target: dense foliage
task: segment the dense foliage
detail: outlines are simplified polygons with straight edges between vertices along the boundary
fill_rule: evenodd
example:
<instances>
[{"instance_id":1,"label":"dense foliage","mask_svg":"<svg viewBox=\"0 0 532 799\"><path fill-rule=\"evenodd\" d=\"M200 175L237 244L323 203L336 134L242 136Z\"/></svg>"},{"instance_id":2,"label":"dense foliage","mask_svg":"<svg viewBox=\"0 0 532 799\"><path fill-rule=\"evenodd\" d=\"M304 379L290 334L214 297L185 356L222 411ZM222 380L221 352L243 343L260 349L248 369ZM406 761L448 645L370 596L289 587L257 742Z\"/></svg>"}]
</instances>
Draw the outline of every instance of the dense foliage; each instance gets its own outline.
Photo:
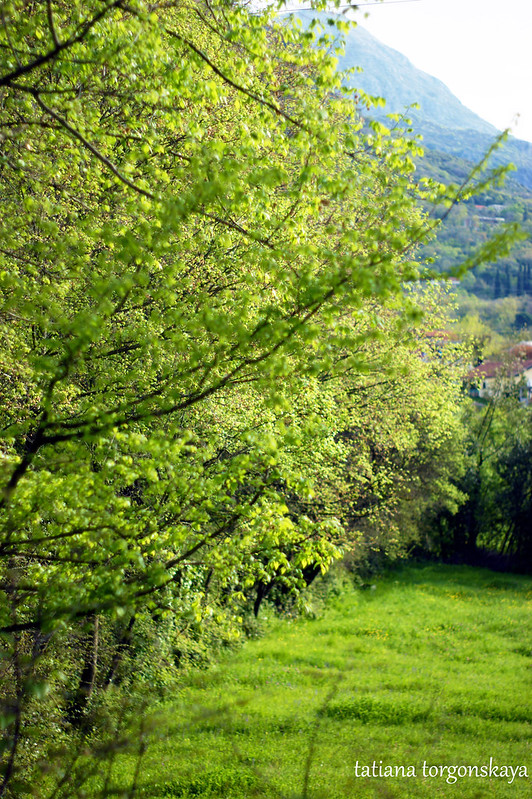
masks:
<instances>
[{"instance_id":1,"label":"dense foliage","mask_svg":"<svg viewBox=\"0 0 532 799\"><path fill-rule=\"evenodd\" d=\"M432 230L419 207L438 198L434 184L412 181L417 144L377 123L364 131L355 97L342 87L325 39L276 22L270 10L252 13L234 2L42 2L2 2L1 56L0 255L2 357L0 612L5 740L0 796L19 796L40 786L32 769L57 768L42 784L43 795L74 796L63 749L54 761L49 744L98 734L96 711L111 688L140 679L164 682L165 674L215 641L235 639L248 609L273 589L292 595L364 535L364 547L400 552L418 535L417 516L432 501L452 508L460 495L453 486L456 384L440 352L428 352L412 323L428 305L426 325L438 324L431 298L404 288L420 276L412 251ZM505 235L487 244L480 256L508 249ZM408 496L421 499L415 513Z\"/></svg>"},{"instance_id":2,"label":"dense foliage","mask_svg":"<svg viewBox=\"0 0 532 799\"><path fill-rule=\"evenodd\" d=\"M424 246L421 256L434 258L435 268L442 271L450 270L462 263L472 248L489 239L493 232L507 224L519 223L525 235L507 256L497 260L487 259L461 278L459 288L461 316L478 316L499 333L508 336L525 327L532 328L532 194L514 180L508 180L504 185L475 193L447 216L438 230L436 239ZM418 168L422 174L445 183L460 182L467 179L471 166L467 161L449 154L426 150L423 158L418 161ZM434 209L433 214L443 216L445 209Z\"/></svg>"},{"instance_id":3,"label":"dense foliage","mask_svg":"<svg viewBox=\"0 0 532 799\"><path fill-rule=\"evenodd\" d=\"M467 443L464 469L456 484L466 498L458 512L451 515L445 510L439 513L435 529L439 534L440 551L448 557L456 557L471 562L482 562L501 568L509 568L526 573L532 572L532 538L530 526L530 516L532 509L532 475L530 469L532 450L532 415L530 406L524 406L518 399L519 385L511 391L501 375L500 384L483 407L470 406L466 415Z\"/></svg>"}]
</instances>

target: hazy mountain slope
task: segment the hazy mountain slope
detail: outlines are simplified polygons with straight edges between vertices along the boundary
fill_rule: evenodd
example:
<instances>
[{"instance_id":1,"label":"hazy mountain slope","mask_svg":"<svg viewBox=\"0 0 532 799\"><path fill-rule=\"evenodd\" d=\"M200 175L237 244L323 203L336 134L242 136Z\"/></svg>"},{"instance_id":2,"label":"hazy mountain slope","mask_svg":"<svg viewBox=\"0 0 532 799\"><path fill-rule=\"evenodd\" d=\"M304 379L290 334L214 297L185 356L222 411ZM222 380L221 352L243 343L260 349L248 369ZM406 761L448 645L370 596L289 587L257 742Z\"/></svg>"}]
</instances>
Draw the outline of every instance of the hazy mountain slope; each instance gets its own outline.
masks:
<instances>
[{"instance_id":1,"label":"hazy mountain slope","mask_svg":"<svg viewBox=\"0 0 532 799\"><path fill-rule=\"evenodd\" d=\"M363 72L354 75L345 83L361 88L369 94L383 96L386 100L386 113L402 112L405 107L417 102L420 106L420 110L410 111L412 118L421 121L430 120L435 126L464 130L473 130L493 136L497 133L496 128L476 115L462 104L440 80L416 68L405 56L381 43L362 27L358 26L347 37L345 54L339 58L339 69L345 70L355 65L362 67Z\"/></svg>"},{"instance_id":2,"label":"hazy mountain slope","mask_svg":"<svg viewBox=\"0 0 532 799\"><path fill-rule=\"evenodd\" d=\"M459 130L434 126L425 121L420 127L420 131L423 135L424 145L432 150L438 150L475 162L479 160L493 142L493 137L471 130ZM532 189L532 143L510 137L501 149L493 157L493 164L506 164L510 162L514 164L517 170L512 175L515 180L528 189Z\"/></svg>"},{"instance_id":3,"label":"hazy mountain slope","mask_svg":"<svg viewBox=\"0 0 532 799\"><path fill-rule=\"evenodd\" d=\"M425 147L445 152L473 161L480 160L498 133L497 129L464 106L441 81L418 69L401 53L381 43L360 25L351 29L346 36L345 54L339 58L339 69L344 70L354 67L361 67L363 71L347 78L345 83L360 89L371 95L386 98L386 109L373 109L372 114L380 118L390 113L401 113L414 103L419 103L419 110L408 110L408 116L413 120L415 131L422 134ZM512 162L517 168L514 178L528 188L532 189L532 144L511 138L493 158L493 165ZM333 14L324 12L300 11L296 15L306 29L314 17L319 18L327 32L334 33L334 29L327 25L327 20Z\"/></svg>"}]
</instances>

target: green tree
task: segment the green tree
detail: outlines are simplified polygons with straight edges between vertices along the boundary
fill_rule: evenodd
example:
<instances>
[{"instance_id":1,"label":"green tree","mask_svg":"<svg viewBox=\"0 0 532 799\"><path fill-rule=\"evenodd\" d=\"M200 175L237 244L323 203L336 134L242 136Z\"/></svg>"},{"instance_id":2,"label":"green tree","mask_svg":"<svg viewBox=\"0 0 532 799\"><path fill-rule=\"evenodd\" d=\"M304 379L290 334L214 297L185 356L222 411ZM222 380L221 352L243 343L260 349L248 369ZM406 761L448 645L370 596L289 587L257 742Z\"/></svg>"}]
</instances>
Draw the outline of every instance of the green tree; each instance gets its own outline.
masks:
<instances>
[{"instance_id":1,"label":"green tree","mask_svg":"<svg viewBox=\"0 0 532 799\"><path fill-rule=\"evenodd\" d=\"M529 518L530 496L529 462L531 439L531 422L530 409L519 402L519 385L511 385L501 369L500 385L488 404L482 408L470 406L465 417L468 443L466 451L465 468L457 486L467 499L455 515L442 512L439 521L441 551L447 556L457 556L475 563L482 549L507 558L507 564L526 572L532 568Z\"/></svg>"},{"instance_id":2,"label":"green tree","mask_svg":"<svg viewBox=\"0 0 532 799\"><path fill-rule=\"evenodd\" d=\"M420 313L402 288L421 274L410 253L431 230L418 205L442 196L434 184L412 180L417 144L375 122L365 131L349 92L343 90L327 40L277 23L270 10L251 13L238 3L168 3L155 7L141 0L28 3L12 0L2 3L1 66L0 259L2 354L0 629L5 647L3 693L7 734L0 795L21 795L15 779L45 754L51 729L83 728L96 690L112 683L125 647L138 628L164 618L177 636L206 624L236 636L243 603L258 584L278 580L297 593L307 567L326 569L347 533L327 494L332 462L345 456L345 445L335 436L344 426L341 407L322 389L325 378L366 372L370 354L360 343L380 327L379 308L388 303L403 327ZM482 252L507 251L508 237L500 236ZM28 743L36 713L41 717L33 747ZM66 777L57 795L73 795L73 785ZM320 490L324 497L305 513L305 506Z\"/></svg>"},{"instance_id":3,"label":"green tree","mask_svg":"<svg viewBox=\"0 0 532 799\"><path fill-rule=\"evenodd\" d=\"M517 287L516 291L517 295L523 295L525 290L524 287L524 273L522 264L519 264L517 280Z\"/></svg>"},{"instance_id":4,"label":"green tree","mask_svg":"<svg viewBox=\"0 0 532 799\"><path fill-rule=\"evenodd\" d=\"M494 299L499 299L502 295L502 286L501 281L500 270L501 269L497 268L495 277L494 286Z\"/></svg>"},{"instance_id":5,"label":"green tree","mask_svg":"<svg viewBox=\"0 0 532 799\"><path fill-rule=\"evenodd\" d=\"M500 481L495 496L495 502L499 512L497 521L501 536L497 546L502 553L510 555L523 571L532 571L532 535L530 529L530 521L532 509L532 481L530 467L532 452L532 417L528 411L518 435L514 437L505 453L499 458L496 464L497 475Z\"/></svg>"},{"instance_id":6,"label":"green tree","mask_svg":"<svg viewBox=\"0 0 532 799\"><path fill-rule=\"evenodd\" d=\"M510 273L508 263L505 267L504 280L504 289L503 287L504 296L508 297L512 294L512 290Z\"/></svg>"}]
</instances>

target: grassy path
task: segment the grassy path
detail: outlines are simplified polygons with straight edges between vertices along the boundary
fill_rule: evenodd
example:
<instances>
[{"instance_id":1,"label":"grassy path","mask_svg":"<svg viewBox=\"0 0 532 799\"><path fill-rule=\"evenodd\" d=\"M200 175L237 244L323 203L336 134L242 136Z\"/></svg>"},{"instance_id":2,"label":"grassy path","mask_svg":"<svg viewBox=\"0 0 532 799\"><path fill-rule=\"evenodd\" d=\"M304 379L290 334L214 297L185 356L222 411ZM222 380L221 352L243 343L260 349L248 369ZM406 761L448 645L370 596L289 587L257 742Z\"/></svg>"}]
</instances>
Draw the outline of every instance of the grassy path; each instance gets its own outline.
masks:
<instances>
[{"instance_id":1,"label":"grassy path","mask_svg":"<svg viewBox=\"0 0 532 799\"><path fill-rule=\"evenodd\" d=\"M477 799L481 797L532 797L532 659L532 580L462 567L409 568L377 582L374 590L349 590L334 599L322 616L316 620L274 621L266 637L250 642L215 668L191 678L182 691L181 700L170 707L158 741L150 748L143 764L143 797L283 797L372 799L454 797ZM483 777L482 766L490 766L499 770ZM440 771L439 766L463 767L458 771ZM503 766L515 768L505 776Z\"/></svg>"}]
</instances>

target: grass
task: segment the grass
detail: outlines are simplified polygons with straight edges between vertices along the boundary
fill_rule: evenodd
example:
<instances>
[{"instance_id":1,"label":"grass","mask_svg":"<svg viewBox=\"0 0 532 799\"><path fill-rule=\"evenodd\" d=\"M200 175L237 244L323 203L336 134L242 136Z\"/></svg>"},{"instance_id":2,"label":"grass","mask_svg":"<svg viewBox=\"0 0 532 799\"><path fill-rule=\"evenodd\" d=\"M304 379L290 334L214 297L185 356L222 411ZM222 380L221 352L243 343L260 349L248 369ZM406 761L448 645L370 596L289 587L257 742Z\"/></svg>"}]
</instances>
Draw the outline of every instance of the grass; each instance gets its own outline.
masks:
<instances>
[{"instance_id":1,"label":"grass","mask_svg":"<svg viewBox=\"0 0 532 799\"><path fill-rule=\"evenodd\" d=\"M465 567L430 566L406 569L378 580L373 590L345 589L317 619L273 620L265 637L251 641L209 671L189 675L161 714L155 739L141 763L141 795L147 799L200 797L332 799L409 799L459 796L463 799L532 796L532 781L522 775L484 777L449 771L430 777L428 766L484 766L492 758L496 766L526 767L532 777L531 727L532 580ZM133 768L133 761L123 757L114 775L118 785ZM363 765L371 769L374 761L377 768L392 767L392 776L364 776ZM405 766L405 776L395 776L395 766ZM409 765L416 775L406 777Z\"/></svg>"}]
</instances>

